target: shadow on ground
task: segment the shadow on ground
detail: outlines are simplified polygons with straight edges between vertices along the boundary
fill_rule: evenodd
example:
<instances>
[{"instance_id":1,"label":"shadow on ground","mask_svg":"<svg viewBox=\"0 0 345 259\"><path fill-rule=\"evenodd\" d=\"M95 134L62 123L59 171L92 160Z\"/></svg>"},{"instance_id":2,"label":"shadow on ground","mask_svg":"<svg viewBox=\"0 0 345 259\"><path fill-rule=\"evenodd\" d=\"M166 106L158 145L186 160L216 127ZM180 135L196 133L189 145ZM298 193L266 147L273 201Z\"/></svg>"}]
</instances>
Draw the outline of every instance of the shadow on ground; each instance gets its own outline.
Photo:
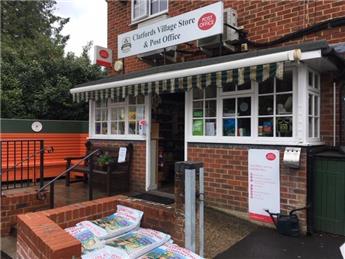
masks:
<instances>
[{"instance_id":1,"label":"shadow on ground","mask_svg":"<svg viewBox=\"0 0 345 259\"><path fill-rule=\"evenodd\" d=\"M311 236L305 236L296 238L284 236L279 234L274 229L259 228L242 240L224 252L214 257L217 259L268 259L266 258L275 259L289 259L293 258L302 259L342 259L342 258L339 248L345 241L345 237L328 234L315 234Z\"/></svg>"}]
</instances>

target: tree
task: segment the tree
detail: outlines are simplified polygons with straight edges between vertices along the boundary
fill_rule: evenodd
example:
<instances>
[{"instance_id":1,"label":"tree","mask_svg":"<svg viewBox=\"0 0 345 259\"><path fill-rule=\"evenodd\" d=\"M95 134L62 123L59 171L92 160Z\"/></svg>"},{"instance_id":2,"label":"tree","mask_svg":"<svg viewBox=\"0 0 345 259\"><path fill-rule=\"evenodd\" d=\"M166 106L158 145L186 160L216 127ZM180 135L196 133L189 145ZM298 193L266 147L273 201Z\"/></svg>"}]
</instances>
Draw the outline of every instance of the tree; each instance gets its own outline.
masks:
<instances>
[{"instance_id":1,"label":"tree","mask_svg":"<svg viewBox=\"0 0 345 259\"><path fill-rule=\"evenodd\" d=\"M64 48L69 36L61 36L61 30L69 20L53 15L55 1L49 0L42 1L2 1L1 6L1 108L2 112L1 117L6 118L65 119L88 119L87 105L73 103L69 90L77 84L97 79L103 75L101 70L97 65L92 65L87 54L93 43L88 43L84 48L80 58L71 53L64 56Z\"/></svg>"}]
</instances>

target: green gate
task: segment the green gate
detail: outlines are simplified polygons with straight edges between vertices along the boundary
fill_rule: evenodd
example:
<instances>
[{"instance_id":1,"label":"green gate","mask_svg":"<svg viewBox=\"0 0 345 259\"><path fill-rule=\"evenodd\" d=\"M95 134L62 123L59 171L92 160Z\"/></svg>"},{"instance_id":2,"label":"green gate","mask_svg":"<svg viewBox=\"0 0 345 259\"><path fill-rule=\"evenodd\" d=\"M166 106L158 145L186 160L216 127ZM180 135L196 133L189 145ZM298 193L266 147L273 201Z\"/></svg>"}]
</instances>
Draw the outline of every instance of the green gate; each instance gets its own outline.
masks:
<instances>
[{"instance_id":1,"label":"green gate","mask_svg":"<svg viewBox=\"0 0 345 259\"><path fill-rule=\"evenodd\" d=\"M328 151L316 155L314 158L314 181L313 191L314 195L314 227L316 231L322 231L336 234L345 235L345 155L343 155L333 151Z\"/></svg>"}]
</instances>

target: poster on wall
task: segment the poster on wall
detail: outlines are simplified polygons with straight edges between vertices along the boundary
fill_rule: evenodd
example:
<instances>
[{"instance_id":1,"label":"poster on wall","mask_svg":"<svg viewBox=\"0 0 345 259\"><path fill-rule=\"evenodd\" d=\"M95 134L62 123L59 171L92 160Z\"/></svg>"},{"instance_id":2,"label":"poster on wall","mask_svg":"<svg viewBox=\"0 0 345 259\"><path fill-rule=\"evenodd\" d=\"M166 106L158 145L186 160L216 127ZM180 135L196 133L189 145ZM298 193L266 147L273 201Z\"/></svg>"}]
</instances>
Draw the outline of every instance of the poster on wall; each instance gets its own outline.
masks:
<instances>
[{"instance_id":1,"label":"poster on wall","mask_svg":"<svg viewBox=\"0 0 345 259\"><path fill-rule=\"evenodd\" d=\"M248 150L248 192L249 218L254 220L266 222L273 222L265 210L267 209L271 212L276 213L280 213L280 188L279 151L277 150L253 149Z\"/></svg>"}]
</instances>

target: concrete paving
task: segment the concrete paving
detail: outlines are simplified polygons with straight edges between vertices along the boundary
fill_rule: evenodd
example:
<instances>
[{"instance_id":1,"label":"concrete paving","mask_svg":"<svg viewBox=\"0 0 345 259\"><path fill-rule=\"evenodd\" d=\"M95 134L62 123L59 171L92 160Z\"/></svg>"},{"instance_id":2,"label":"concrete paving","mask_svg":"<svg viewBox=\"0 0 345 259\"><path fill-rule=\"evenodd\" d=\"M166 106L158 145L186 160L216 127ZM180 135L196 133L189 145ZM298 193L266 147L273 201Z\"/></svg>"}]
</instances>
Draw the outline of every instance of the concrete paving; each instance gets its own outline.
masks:
<instances>
[{"instance_id":1,"label":"concrete paving","mask_svg":"<svg viewBox=\"0 0 345 259\"><path fill-rule=\"evenodd\" d=\"M285 236L278 234L274 229L260 228L250 234L242 240L224 252L214 258L219 259L290 259L294 258L299 259L342 259L342 258L339 248L345 241L345 237L328 234L314 234L310 236L297 237L299 238Z\"/></svg>"}]
</instances>

